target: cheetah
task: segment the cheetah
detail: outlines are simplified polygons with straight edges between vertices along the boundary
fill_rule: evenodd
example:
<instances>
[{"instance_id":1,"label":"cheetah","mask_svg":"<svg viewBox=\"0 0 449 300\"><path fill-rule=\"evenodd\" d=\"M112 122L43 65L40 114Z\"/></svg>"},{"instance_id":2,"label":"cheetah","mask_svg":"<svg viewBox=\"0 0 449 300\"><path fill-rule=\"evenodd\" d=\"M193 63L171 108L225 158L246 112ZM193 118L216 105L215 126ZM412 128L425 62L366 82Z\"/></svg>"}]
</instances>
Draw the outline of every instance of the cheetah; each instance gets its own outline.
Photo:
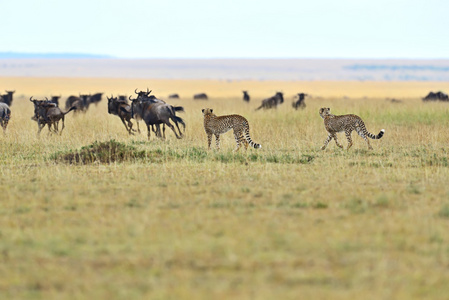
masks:
<instances>
[{"instance_id":1,"label":"cheetah","mask_svg":"<svg viewBox=\"0 0 449 300\"><path fill-rule=\"evenodd\" d=\"M253 142L250 137L249 130L249 124L247 120L243 117L235 114L231 115L217 116L213 113L213 109L207 108L201 110L204 117L204 125L205 131L207 135L208 141L208 149L212 148L211 147L212 135L215 135L216 139L216 145L217 149L220 149L220 134L226 133L233 128L235 140L237 145L235 151L238 151L241 143L245 143L245 150L249 145L254 148L261 148L261 145Z\"/></svg>"},{"instance_id":2,"label":"cheetah","mask_svg":"<svg viewBox=\"0 0 449 300\"><path fill-rule=\"evenodd\" d=\"M370 150L373 149L369 142L368 137L372 139L380 139L384 134L385 130L383 128L377 136L368 132L362 119L358 116L353 114L343 115L337 116L330 113L330 108L321 108L319 112L320 116L323 118L325 127L329 134L320 150L324 150L330 141L334 139L338 147L343 148L343 147L338 141L336 133L344 131L346 135L348 142L347 151L353 145L351 135L352 131L356 131L366 142Z\"/></svg>"}]
</instances>

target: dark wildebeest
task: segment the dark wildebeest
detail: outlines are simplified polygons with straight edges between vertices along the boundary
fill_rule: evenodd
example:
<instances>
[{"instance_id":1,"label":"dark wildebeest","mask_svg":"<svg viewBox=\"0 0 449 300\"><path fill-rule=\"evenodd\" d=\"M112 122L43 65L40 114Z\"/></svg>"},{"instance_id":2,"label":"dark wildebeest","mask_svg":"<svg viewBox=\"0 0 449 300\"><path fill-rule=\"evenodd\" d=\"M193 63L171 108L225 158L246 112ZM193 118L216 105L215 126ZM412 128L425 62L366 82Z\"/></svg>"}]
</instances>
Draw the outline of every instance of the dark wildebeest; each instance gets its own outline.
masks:
<instances>
[{"instance_id":1,"label":"dark wildebeest","mask_svg":"<svg viewBox=\"0 0 449 300\"><path fill-rule=\"evenodd\" d=\"M435 93L434 92L430 92L427 96L422 99L424 101L438 101L436 100L443 101L449 101L449 99L448 95L440 91Z\"/></svg>"},{"instance_id":2,"label":"dark wildebeest","mask_svg":"<svg viewBox=\"0 0 449 300\"><path fill-rule=\"evenodd\" d=\"M176 110L183 111L183 107L178 107L176 108L168 104L161 102L161 100L147 98L149 99L132 99L131 109L133 118L134 117L139 114L144 121L147 126L148 134L148 139L150 139L150 135L151 131L150 126L154 125L158 126L157 127L156 137L162 137L160 131L159 124L163 124L171 128L174 133L178 139L182 138L183 134L179 127L178 122L182 124L185 132L185 124L182 118L176 116ZM171 119L174 122L178 130L179 136L174 127L170 122ZM165 138L165 126L164 129L163 138Z\"/></svg>"},{"instance_id":3,"label":"dark wildebeest","mask_svg":"<svg viewBox=\"0 0 449 300\"><path fill-rule=\"evenodd\" d=\"M86 112L87 111L89 107L92 102L91 101L91 96L86 94L82 94L82 96L80 93L80 97L82 101L83 109L84 109L83 112Z\"/></svg>"},{"instance_id":4,"label":"dark wildebeest","mask_svg":"<svg viewBox=\"0 0 449 300\"><path fill-rule=\"evenodd\" d=\"M136 87L135 92L137 95L137 99L148 97L149 97L149 96L152 91L153 90L149 90L148 87L146 92L144 91L137 92L137 88Z\"/></svg>"},{"instance_id":5,"label":"dark wildebeest","mask_svg":"<svg viewBox=\"0 0 449 300\"><path fill-rule=\"evenodd\" d=\"M116 97L114 98L111 94L111 98L107 97L108 101L108 113L110 114L117 115L121 120L129 134L132 135L134 130L132 129L133 123L132 125L131 118L132 118L131 107L126 99L123 100ZM124 122L127 121L128 125Z\"/></svg>"},{"instance_id":6,"label":"dark wildebeest","mask_svg":"<svg viewBox=\"0 0 449 300\"><path fill-rule=\"evenodd\" d=\"M154 102L152 103L158 103L165 104L167 103L163 100L159 99L155 96L149 94L153 91L147 88L146 92L142 91L138 92L136 88L135 92L138 96L137 97L138 100ZM133 117L136 121L139 134L140 133L139 122L142 118L142 117L139 110L137 110L134 115ZM161 135L160 128L159 124L152 124L151 126L153 131L156 135L160 137ZM176 115L176 111L183 112L184 112L184 108L181 106L172 106L168 104L174 111ZM165 123L161 123L163 127L163 139L165 139ZM129 98L132 102L134 100L129 97ZM156 126L156 130L155 131L154 126ZM174 123L178 126L176 122ZM178 129L179 131L179 126Z\"/></svg>"},{"instance_id":7,"label":"dark wildebeest","mask_svg":"<svg viewBox=\"0 0 449 300\"><path fill-rule=\"evenodd\" d=\"M251 101L250 100L250 97L247 91L242 91L243 93L243 100L247 102Z\"/></svg>"},{"instance_id":8,"label":"dark wildebeest","mask_svg":"<svg viewBox=\"0 0 449 300\"><path fill-rule=\"evenodd\" d=\"M6 91L7 94L0 95L0 102L6 103L9 107L10 106L12 105L13 97L13 93L14 95L15 91Z\"/></svg>"},{"instance_id":9,"label":"dark wildebeest","mask_svg":"<svg viewBox=\"0 0 449 300\"><path fill-rule=\"evenodd\" d=\"M171 94L167 97L170 99L179 99L180 97L176 92L175 94Z\"/></svg>"},{"instance_id":10,"label":"dark wildebeest","mask_svg":"<svg viewBox=\"0 0 449 300\"><path fill-rule=\"evenodd\" d=\"M62 127L60 133L62 136L62 132L65 127L64 121L65 119L65 115L71 111L77 109L75 106L71 107L68 111L64 112L58 107L57 107L55 103L51 102L47 99L48 100L33 100L31 96L30 100L34 105L34 111L35 115L31 118L37 121L38 125L38 136L45 125L48 125L49 133L51 133L51 128L53 124L53 131L58 134L59 128L59 121L62 120Z\"/></svg>"},{"instance_id":11,"label":"dark wildebeest","mask_svg":"<svg viewBox=\"0 0 449 300\"><path fill-rule=\"evenodd\" d=\"M90 98L88 99L90 104L95 104L97 107L98 103L102 100L102 94L104 93L97 93L88 97Z\"/></svg>"},{"instance_id":12,"label":"dark wildebeest","mask_svg":"<svg viewBox=\"0 0 449 300\"><path fill-rule=\"evenodd\" d=\"M69 96L66 101L65 107L66 109L70 109L72 107L76 107L76 112L86 112L88 105L87 101L86 103L87 98L83 98L76 96Z\"/></svg>"},{"instance_id":13,"label":"dark wildebeest","mask_svg":"<svg viewBox=\"0 0 449 300\"><path fill-rule=\"evenodd\" d=\"M49 101L53 103L55 103L59 108L59 100L61 96L51 96L51 99Z\"/></svg>"},{"instance_id":14,"label":"dark wildebeest","mask_svg":"<svg viewBox=\"0 0 449 300\"><path fill-rule=\"evenodd\" d=\"M256 109L257 110L261 109L262 108L267 109L274 108L272 107L277 108L277 105L281 104L284 102L283 93L281 92L275 92L277 93L273 96L269 98L262 100L261 106Z\"/></svg>"},{"instance_id":15,"label":"dark wildebeest","mask_svg":"<svg viewBox=\"0 0 449 300\"><path fill-rule=\"evenodd\" d=\"M197 93L199 94L195 94L193 97L193 99L198 100L208 100L208 96L204 93Z\"/></svg>"},{"instance_id":16,"label":"dark wildebeest","mask_svg":"<svg viewBox=\"0 0 449 300\"><path fill-rule=\"evenodd\" d=\"M156 96L149 94L153 91L147 88L147 92L143 91L137 92L137 87L135 90L135 94L137 94L137 99L134 100L139 100L156 102L167 103L164 101L156 98ZM136 120L137 128L138 133L141 133L139 123L142 119L142 117L139 110L138 109L132 117ZM160 135L160 131L159 124L156 124L159 133ZM157 133L152 124L153 132ZM130 101L134 101L130 95L129 99ZM164 134L165 132L165 125L164 127Z\"/></svg>"},{"instance_id":17,"label":"dark wildebeest","mask_svg":"<svg viewBox=\"0 0 449 300\"><path fill-rule=\"evenodd\" d=\"M0 124L3 129L4 133L6 133L6 129L11 116L11 111L9 107L6 103L0 102Z\"/></svg>"},{"instance_id":18,"label":"dark wildebeest","mask_svg":"<svg viewBox=\"0 0 449 300\"><path fill-rule=\"evenodd\" d=\"M304 93L298 93L298 100L292 103L292 107L296 109L297 110L299 108L304 109L306 106L304 99L306 98L304 97L308 95Z\"/></svg>"}]
</instances>

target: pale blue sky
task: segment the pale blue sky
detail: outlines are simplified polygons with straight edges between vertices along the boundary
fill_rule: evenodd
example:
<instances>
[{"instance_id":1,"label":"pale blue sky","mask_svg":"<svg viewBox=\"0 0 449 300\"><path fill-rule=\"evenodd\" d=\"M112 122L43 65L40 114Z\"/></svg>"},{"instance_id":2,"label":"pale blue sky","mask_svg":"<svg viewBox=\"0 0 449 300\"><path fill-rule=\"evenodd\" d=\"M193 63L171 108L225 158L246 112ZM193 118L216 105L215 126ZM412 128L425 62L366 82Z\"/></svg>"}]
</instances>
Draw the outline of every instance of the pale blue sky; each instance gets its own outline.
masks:
<instances>
[{"instance_id":1,"label":"pale blue sky","mask_svg":"<svg viewBox=\"0 0 449 300\"><path fill-rule=\"evenodd\" d=\"M378 0L374 1L354 0L279 0L275 1L259 0L229 0L225 1L199 0L174 0L154 1L132 0L79 0L75 1L53 0L0 0L1 23L0 32L0 52L30 52L81 53L102 54L126 58L449 58L449 0Z\"/></svg>"}]
</instances>

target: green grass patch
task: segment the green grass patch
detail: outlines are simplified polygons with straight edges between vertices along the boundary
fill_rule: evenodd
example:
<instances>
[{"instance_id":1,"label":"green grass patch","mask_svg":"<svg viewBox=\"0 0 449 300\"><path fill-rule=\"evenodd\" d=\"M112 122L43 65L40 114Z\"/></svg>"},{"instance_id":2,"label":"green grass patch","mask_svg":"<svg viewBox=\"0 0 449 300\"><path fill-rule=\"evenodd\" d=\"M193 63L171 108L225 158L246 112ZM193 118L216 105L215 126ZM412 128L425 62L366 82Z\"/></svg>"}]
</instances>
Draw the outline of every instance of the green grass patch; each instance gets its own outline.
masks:
<instances>
[{"instance_id":1,"label":"green grass patch","mask_svg":"<svg viewBox=\"0 0 449 300\"><path fill-rule=\"evenodd\" d=\"M111 163L128 161L141 160L148 163L162 163L168 161L179 160L188 161L196 163L202 163L206 161L213 161L223 163L233 163L246 164L250 162L285 164L308 164L314 162L315 156L308 154L286 154L239 152L236 153L231 151L224 152L220 151L209 151L200 147L191 147L183 149L142 149L142 147L151 146L146 143L141 143L131 142L128 144L112 140L101 142L96 141L90 145L84 146L77 150L61 151L52 154L50 158L58 162L65 162L71 164Z\"/></svg>"},{"instance_id":2,"label":"green grass patch","mask_svg":"<svg viewBox=\"0 0 449 300\"><path fill-rule=\"evenodd\" d=\"M444 204L446 205L442 206L438 213L438 216L442 218L449 219L449 206L448 204Z\"/></svg>"}]
</instances>

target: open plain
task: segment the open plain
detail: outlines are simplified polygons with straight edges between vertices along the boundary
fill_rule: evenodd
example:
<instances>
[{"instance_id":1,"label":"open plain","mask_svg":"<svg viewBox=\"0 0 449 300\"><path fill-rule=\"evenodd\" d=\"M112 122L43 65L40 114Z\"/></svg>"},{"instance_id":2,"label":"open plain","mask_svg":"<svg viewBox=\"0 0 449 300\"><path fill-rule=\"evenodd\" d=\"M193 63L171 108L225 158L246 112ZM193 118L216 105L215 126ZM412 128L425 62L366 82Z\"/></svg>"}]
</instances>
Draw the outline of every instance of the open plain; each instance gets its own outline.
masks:
<instances>
[{"instance_id":1,"label":"open plain","mask_svg":"<svg viewBox=\"0 0 449 300\"><path fill-rule=\"evenodd\" d=\"M134 79L1 77L1 89L15 90L11 121L5 135L0 135L0 297L4 299L447 299L449 292L449 102L424 103L421 99L430 91L449 90L449 82L375 82L341 81L154 80ZM144 90L148 87L159 97L186 110L178 114L187 124L184 138L178 140L168 128L164 142L153 135L149 142L145 133L129 136L119 118L108 114L106 96L133 95L135 89ZM103 100L84 114L68 114L63 135L48 135L46 127L37 137L37 123L31 120L33 106L29 99L61 94L62 104L68 95L103 92ZM248 118L252 140L261 144L263 148L234 153L235 142L231 132L222 136L222 149L207 151L201 108L212 107L217 115L237 113ZM357 114L364 120L368 130L376 135L384 127L383 139L370 141L374 150L368 151L364 140L353 133L354 146L348 151L337 148L333 140L325 151L319 150L327 135L318 112L320 107L330 107L334 114ZM112 142L123 146L126 152L108 162L71 163L64 160L65 155L96 144ZM262 99L272 95L277 91L284 91L285 102L276 109L255 111ZM308 93L305 110L292 109L293 96L300 92ZM211 98L206 101L194 101L191 95L204 91ZM248 90L252 98L249 104L242 101L242 90ZM180 93L180 100L167 99L170 93ZM341 133L340 141L344 146L348 142Z\"/></svg>"}]
</instances>

